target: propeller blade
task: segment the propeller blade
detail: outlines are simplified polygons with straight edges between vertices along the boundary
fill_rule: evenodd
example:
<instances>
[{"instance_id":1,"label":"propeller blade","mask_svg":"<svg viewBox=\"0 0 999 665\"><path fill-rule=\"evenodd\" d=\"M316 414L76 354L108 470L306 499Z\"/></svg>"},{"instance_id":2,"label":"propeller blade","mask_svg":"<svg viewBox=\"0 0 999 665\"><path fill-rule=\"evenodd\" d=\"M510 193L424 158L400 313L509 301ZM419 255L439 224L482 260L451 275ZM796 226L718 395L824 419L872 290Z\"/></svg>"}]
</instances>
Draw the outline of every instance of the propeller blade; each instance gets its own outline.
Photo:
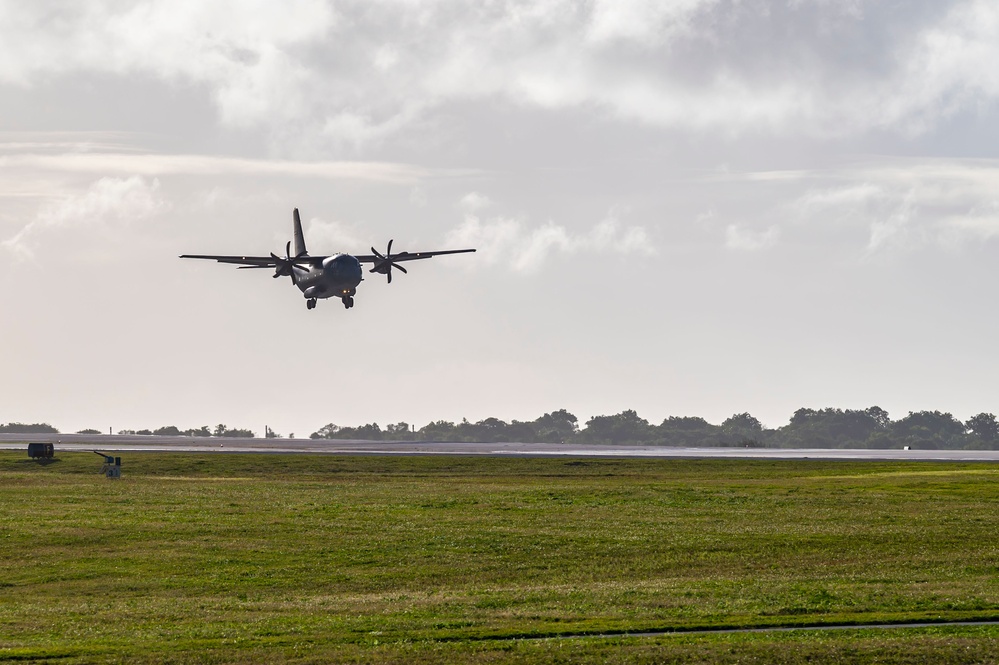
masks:
<instances>
[{"instance_id":1,"label":"propeller blade","mask_svg":"<svg viewBox=\"0 0 999 665\"><path fill-rule=\"evenodd\" d=\"M392 281L392 279L391 268L387 273L387 280L390 285Z\"/></svg>"},{"instance_id":2,"label":"propeller blade","mask_svg":"<svg viewBox=\"0 0 999 665\"><path fill-rule=\"evenodd\" d=\"M408 274L408 271L402 266L398 264L394 263L391 264L391 265L405 274Z\"/></svg>"},{"instance_id":3,"label":"propeller blade","mask_svg":"<svg viewBox=\"0 0 999 665\"><path fill-rule=\"evenodd\" d=\"M391 248L394 240L390 239L388 243L387 252L386 251L387 256L391 256Z\"/></svg>"}]
</instances>

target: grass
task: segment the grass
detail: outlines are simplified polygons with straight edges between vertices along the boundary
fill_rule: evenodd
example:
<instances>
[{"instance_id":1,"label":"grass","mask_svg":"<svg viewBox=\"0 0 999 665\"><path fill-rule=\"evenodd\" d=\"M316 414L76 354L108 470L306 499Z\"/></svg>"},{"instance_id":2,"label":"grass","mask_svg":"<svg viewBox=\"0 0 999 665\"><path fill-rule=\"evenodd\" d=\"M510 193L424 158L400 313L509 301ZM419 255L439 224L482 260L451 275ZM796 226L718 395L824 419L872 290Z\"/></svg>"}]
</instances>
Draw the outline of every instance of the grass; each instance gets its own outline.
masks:
<instances>
[{"instance_id":1,"label":"grass","mask_svg":"<svg viewBox=\"0 0 999 665\"><path fill-rule=\"evenodd\" d=\"M60 453L58 461L39 465L20 453L0 452L0 661L49 660L61 662L810 662L999 662L999 627L960 627L767 634L730 634L560 639L560 635L710 628L999 618L999 469L987 464L697 460L571 460L463 457L362 457L212 454L126 454L120 482L98 476L101 460L92 454Z\"/></svg>"}]
</instances>

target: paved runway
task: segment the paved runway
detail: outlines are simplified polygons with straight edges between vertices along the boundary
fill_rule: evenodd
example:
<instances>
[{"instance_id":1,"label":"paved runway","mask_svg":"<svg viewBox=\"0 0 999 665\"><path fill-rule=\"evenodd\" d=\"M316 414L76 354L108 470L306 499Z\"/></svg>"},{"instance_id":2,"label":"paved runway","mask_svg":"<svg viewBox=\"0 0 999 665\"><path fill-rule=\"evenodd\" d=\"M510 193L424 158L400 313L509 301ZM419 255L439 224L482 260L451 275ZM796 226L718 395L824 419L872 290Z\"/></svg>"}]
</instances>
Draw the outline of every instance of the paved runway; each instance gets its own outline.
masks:
<instances>
[{"instance_id":1,"label":"paved runway","mask_svg":"<svg viewBox=\"0 0 999 665\"><path fill-rule=\"evenodd\" d=\"M154 452L229 453L271 453L381 455L466 455L565 457L784 459L863 460L954 461L986 461L999 462L999 451L866 449L776 449L754 448L680 448L656 446L623 446L588 444L489 443L387 442L342 440L202 438L125 435L86 435L68 434L22 435L0 434L0 450L27 450L26 441L52 443L58 451Z\"/></svg>"}]
</instances>

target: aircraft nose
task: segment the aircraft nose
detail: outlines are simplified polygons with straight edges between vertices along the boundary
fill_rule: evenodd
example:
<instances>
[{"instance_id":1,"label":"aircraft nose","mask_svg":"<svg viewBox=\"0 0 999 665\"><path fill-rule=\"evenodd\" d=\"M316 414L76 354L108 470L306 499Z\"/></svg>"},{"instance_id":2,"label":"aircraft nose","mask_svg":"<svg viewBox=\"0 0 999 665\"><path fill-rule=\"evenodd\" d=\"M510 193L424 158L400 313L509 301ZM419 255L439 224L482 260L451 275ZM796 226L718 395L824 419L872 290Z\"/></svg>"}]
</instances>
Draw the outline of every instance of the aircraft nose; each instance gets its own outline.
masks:
<instances>
[{"instance_id":1,"label":"aircraft nose","mask_svg":"<svg viewBox=\"0 0 999 665\"><path fill-rule=\"evenodd\" d=\"M336 276L342 279L356 279L360 280L362 272L360 263L354 256L346 255L338 255L326 264L327 269Z\"/></svg>"}]
</instances>

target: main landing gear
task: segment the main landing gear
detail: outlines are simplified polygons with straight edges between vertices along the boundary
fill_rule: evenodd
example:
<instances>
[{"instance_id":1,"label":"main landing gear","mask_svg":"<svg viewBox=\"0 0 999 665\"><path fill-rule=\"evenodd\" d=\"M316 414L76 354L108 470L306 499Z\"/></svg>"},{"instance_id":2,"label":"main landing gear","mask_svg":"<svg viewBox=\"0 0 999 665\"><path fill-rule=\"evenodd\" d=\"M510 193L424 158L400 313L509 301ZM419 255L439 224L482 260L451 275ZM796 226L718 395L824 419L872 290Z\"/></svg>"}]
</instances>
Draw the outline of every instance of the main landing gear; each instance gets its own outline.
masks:
<instances>
[{"instance_id":1,"label":"main landing gear","mask_svg":"<svg viewBox=\"0 0 999 665\"><path fill-rule=\"evenodd\" d=\"M311 310L315 308L317 303L317 299L313 298L311 298L307 300L307 310Z\"/></svg>"},{"instance_id":2,"label":"main landing gear","mask_svg":"<svg viewBox=\"0 0 999 665\"><path fill-rule=\"evenodd\" d=\"M346 309L351 309L354 305L354 300L352 296L345 296L341 299Z\"/></svg>"}]
</instances>

